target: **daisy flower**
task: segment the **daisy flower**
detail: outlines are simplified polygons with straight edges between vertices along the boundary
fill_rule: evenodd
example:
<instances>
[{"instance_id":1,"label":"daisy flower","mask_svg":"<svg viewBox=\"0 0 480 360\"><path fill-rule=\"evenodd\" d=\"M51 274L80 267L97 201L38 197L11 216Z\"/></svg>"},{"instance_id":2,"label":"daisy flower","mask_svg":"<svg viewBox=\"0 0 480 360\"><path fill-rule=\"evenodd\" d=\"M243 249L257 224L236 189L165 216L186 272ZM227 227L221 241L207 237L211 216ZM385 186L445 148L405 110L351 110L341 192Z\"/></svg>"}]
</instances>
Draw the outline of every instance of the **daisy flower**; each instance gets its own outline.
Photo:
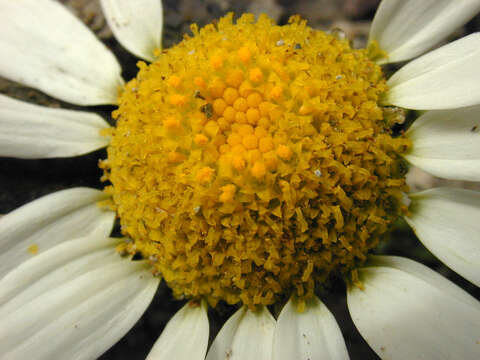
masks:
<instances>
[{"instance_id":1,"label":"daisy flower","mask_svg":"<svg viewBox=\"0 0 480 360\"><path fill-rule=\"evenodd\" d=\"M81 106L116 104L114 128L95 113L42 107L0 96L0 156L30 159L79 156L107 146L107 158L100 161L105 189L73 188L42 197L4 216L0 221L0 350L3 359L94 359L106 351L132 327L151 302L161 279L171 288L174 296L189 301L170 321L149 354L148 359L345 359L349 357L339 326L318 295L339 277L347 283L348 309L357 328L376 353L383 359L477 359L480 352L480 305L473 297L424 265L402 257L369 255L387 236L393 222L403 216L427 248L452 269L477 286L480 282L480 194L470 190L439 188L409 194L405 179L408 162L442 178L480 181L480 34L473 34L424 54L480 10L480 1L383 0L374 18L367 49L354 49L338 34L314 30L298 17L292 17L287 25L278 26L265 16L244 15L234 21L231 14L201 29L193 24L192 33L171 49L161 50L162 12L160 0L101 0L105 15L117 40L133 54L148 62L140 62L138 75L125 84L116 58L86 27L57 2L50 0L0 0L0 75L64 101ZM239 306L208 348L209 330L207 308L220 302ZM403 135L390 130L402 116L402 109L426 110ZM387 79L380 65L414 59ZM111 236L115 218L120 222L122 237ZM282 309L274 318L269 309Z\"/></svg>"}]
</instances>

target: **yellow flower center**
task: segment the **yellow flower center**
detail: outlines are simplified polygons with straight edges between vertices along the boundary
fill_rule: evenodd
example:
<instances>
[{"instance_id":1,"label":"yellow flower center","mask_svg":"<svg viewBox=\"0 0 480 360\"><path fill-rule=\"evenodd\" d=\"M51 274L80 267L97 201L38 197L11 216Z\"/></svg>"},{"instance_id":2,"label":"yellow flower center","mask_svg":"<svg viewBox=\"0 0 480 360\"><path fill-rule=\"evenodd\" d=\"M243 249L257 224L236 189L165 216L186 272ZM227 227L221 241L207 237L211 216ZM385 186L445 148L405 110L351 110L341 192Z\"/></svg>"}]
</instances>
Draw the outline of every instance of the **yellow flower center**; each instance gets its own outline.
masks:
<instances>
[{"instance_id":1,"label":"yellow flower center","mask_svg":"<svg viewBox=\"0 0 480 360\"><path fill-rule=\"evenodd\" d=\"M134 241L123 245L131 253L140 252L166 281L177 297L204 297L214 306L218 300L249 305L268 304L293 294L307 299L331 277L348 275L387 232L388 227L404 209L401 202L402 192L406 190L403 165L398 155L410 145L404 137L392 138L378 99L387 91L381 68L368 59L366 50L353 50L348 42L309 27L296 16L285 26L277 26L264 15L255 22L253 15L244 15L235 24L229 15L202 29L192 26L193 37L188 36L178 45L162 52L152 65L140 63L138 76L127 84L119 99L119 109L113 113L117 122L108 151L108 159L102 163L116 210L120 218L123 233Z\"/></svg>"}]
</instances>

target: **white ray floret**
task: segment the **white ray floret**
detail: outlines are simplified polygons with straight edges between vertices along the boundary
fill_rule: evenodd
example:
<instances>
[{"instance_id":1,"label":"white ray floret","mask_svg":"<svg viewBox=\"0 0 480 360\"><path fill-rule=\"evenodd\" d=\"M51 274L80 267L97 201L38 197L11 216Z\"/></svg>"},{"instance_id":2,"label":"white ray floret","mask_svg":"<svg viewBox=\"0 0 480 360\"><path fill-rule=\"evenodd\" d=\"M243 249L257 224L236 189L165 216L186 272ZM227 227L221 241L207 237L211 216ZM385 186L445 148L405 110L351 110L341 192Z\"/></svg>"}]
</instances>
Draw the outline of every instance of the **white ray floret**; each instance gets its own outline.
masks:
<instances>
[{"instance_id":1,"label":"white ray floret","mask_svg":"<svg viewBox=\"0 0 480 360\"><path fill-rule=\"evenodd\" d=\"M174 316L168 323L161 335L148 355L147 360L168 360L172 359L181 360L204 360L207 350L209 334L209 327L206 304L204 303L189 302L179 311Z\"/></svg>"},{"instance_id":2,"label":"white ray floret","mask_svg":"<svg viewBox=\"0 0 480 360\"><path fill-rule=\"evenodd\" d=\"M387 52L388 58L379 60L380 63L404 61L420 55L437 44L456 29L470 20L480 11L480 0L458 0L454 1L448 0L383 0L380 4L375 15L370 32L369 41L377 41L381 49Z\"/></svg>"},{"instance_id":3,"label":"white ray floret","mask_svg":"<svg viewBox=\"0 0 480 360\"><path fill-rule=\"evenodd\" d=\"M410 195L412 202L410 207L411 213L405 219L413 229L423 244L445 264L464 277L478 286L480 285L480 192L460 189L437 188Z\"/></svg>"},{"instance_id":4,"label":"white ray floret","mask_svg":"<svg viewBox=\"0 0 480 360\"><path fill-rule=\"evenodd\" d=\"M119 257L114 248L121 240L106 237L103 230L99 228L84 237L66 241L59 244L50 249L30 258L16 267L0 281L0 314L2 318L46 292L84 273L86 269L93 270L102 266L106 263L114 260Z\"/></svg>"},{"instance_id":5,"label":"white ray floret","mask_svg":"<svg viewBox=\"0 0 480 360\"><path fill-rule=\"evenodd\" d=\"M328 309L317 297L308 302L303 312L298 311L294 302L290 299L281 312L277 321L273 345L273 359L278 360L305 359L333 359L340 360L349 358L343 337L338 325L335 319Z\"/></svg>"},{"instance_id":6,"label":"white ray floret","mask_svg":"<svg viewBox=\"0 0 480 360\"><path fill-rule=\"evenodd\" d=\"M69 241L47 251L23 264L2 281L6 283L6 289L10 291L10 301L0 307L2 318L0 325L0 349L3 359L50 359L54 358L71 359L90 359L98 357L122 337L137 321L151 302L159 283L159 279L151 276L145 264L123 259L115 253L114 242L95 233L87 237ZM11 291L15 280L19 281L23 291ZM30 280L32 270L38 271ZM29 282L35 283L28 287Z\"/></svg>"},{"instance_id":7,"label":"white ray floret","mask_svg":"<svg viewBox=\"0 0 480 360\"><path fill-rule=\"evenodd\" d=\"M373 262L358 270L364 289L353 286L348 288L348 307L354 323L367 342L381 358L396 360L411 359L421 357L425 359L478 359L480 331L480 303L460 288L427 267L408 259L397 257L380 256L373 258Z\"/></svg>"},{"instance_id":8,"label":"white ray floret","mask_svg":"<svg viewBox=\"0 0 480 360\"><path fill-rule=\"evenodd\" d=\"M388 104L410 109L427 110L452 109L480 104L480 88L477 81L480 76L480 33L475 33L446 45L410 62L394 74L387 83L389 89L385 101Z\"/></svg>"},{"instance_id":9,"label":"white ray floret","mask_svg":"<svg viewBox=\"0 0 480 360\"><path fill-rule=\"evenodd\" d=\"M48 108L16 100L0 95L0 156L30 159L79 156L96 150L108 145L109 139L99 134L101 130L109 127L108 123L99 116L93 113L78 111Z\"/></svg>"},{"instance_id":10,"label":"white ray floret","mask_svg":"<svg viewBox=\"0 0 480 360\"><path fill-rule=\"evenodd\" d=\"M162 1L158 0L138 0L134 1L128 0L101 0L103 10L108 23L118 41L128 50L135 55L152 62L155 58L153 50L161 48L161 44L163 21Z\"/></svg>"},{"instance_id":11,"label":"white ray floret","mask_svg":"<svg viewBox=\"0 0 480 360\"><path fill-rule=\"evenodd\" d=\"M87 188L74 188L57 192L43 197L27 204L4 216L0 220L0 278L21 263L32 257L35 253L39 254L65 241L86 235L95 230L101 229L104 235L108 236L112 230L115 213L110 211L103 211L96 203L106 198L105 194L98 190Z\"/></svg>"},{"instance_id":12,"label":"white ray floret","mask_svg":"<svg viewBox=\"0 0 480 360\"><path fill-rule=\"evenodd\" d=\"M451 110L431 111L425 113L417 119L406 133L413 143L412 150L404 157L412 164L436 176L451 179L461 180L480 181L480 106L475 106Z\"/></svg>"},{"instance_id":13,"label":"white ray floret","mask_svg":"<svg viewBox=\"0 0 480 360\"><path fill-rule=\"evenodd\" d=\"M242 307L230 318L226 322L215 339L208 353L206 360L242 360L246 359L253 360L272 360L272 348L275 325L275 321L265 306L255 312L249 310L245 307Z\"/></svg>"},{"instance_id":14,"label":"white ray floret","mask_svg":"<svg viewBox=\"0 0 480 360\"><path fill-rule=\"evenodd\" d=\"M0 76L4 77L25 85L36 88L56 98L79 105L116 104L119 87L123 85L120 66L112 53L96 38L94 34L62 5L52 0L0 0L0 13L2 17L0 24L0 46L2 53L0 60Z\"/></svg>"}]
</instances>

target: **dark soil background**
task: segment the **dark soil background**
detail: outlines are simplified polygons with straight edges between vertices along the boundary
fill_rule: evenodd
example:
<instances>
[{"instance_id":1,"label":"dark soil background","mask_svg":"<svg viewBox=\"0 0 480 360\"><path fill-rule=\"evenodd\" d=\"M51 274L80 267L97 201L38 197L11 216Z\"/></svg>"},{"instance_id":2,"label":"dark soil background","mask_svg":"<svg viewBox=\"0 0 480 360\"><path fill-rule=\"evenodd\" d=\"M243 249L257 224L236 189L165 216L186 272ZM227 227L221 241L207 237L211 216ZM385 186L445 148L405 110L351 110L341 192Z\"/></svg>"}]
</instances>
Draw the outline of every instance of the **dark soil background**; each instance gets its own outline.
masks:
<instances>
[{"instance_id":1,"label":"dark soil background","mask_svg":"<svg viewBox=\"0 0 480 360\"><path fill-rule=\"evenodd\" d=\"M319 29L341 28L352 41L355 47L361 47L365 45L371 21L379 0L183 0L164 0L164 34L163 45L167 48L179 42L183 34L189 31L189 25L194 22L204 25L232 10L238 14L243 12L266 13L281 24L286 22L291 15L299 14L308 20L310 26ZM86 156L70 159L24 160L0 158L0 214L4 214L32 200L55 191L76 186L87 186L101 188L100 178L101 173L97 166L98 159L106 157L105 151L98 151ZM172 299L169 289L163 283L150 307L132 330L99 359L105 360L144 359L167 322L184 303ZM480 297L479 289L467 282L444 266L423 247L405 223L399 222L396 227L391 240L378 249L378 253L406 256L422 262L450 279L476 297ZM137 59L124 50L113 37L103 17L98 0L61 0L117 55L124 70L124 78L128 80L135 76ZM321 298L334 314L341 328L352 360L365 359L379 359L355 329L347 310L344 284L335 284L330 292ZM19 99L53 107L77 108L49 97L41 93L0 78L0 92ZM434 178L416 169L412 169L409 179L412 188L416 190L438 185L463 187L480 190L479 184L447 181ZM216 309L210 309L211 332L210 337L212 341L226 319L236 310L232 307L220 306ZM480 30L480 17L478 16L465 26L457 30L449 40ZM90 109L107 118L114 107L94 107Z\"/></svg>"}]
</instances>

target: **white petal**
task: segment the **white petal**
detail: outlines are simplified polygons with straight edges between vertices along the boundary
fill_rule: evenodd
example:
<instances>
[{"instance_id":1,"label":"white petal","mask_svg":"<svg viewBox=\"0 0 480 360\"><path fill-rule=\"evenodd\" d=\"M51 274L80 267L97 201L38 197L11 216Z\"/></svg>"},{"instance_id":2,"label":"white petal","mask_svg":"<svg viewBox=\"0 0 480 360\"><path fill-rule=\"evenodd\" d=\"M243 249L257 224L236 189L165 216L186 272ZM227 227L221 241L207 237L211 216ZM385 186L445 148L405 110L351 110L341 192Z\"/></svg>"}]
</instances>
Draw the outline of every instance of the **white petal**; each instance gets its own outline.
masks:
<instances>
[{"instance_id":1,"label":"white petal","mask_svg":"<svg viewBox=\"0 0 480 360\"><path fill-rule=\"evenodd\" d=\"M107 262L115 260L119 257L114 248L121 240L107 237L100 228L84 237L63 242L20 264L5 276L0 282L0 317L4 317L13 311L53 288L57 287L86 272L102 266Z\"/></svg>"},{"instance_id":2,"label":"white petal","mask_svg":"<svg viewBox=\"0 0 480 360\"><path fill-rule=\"evenodd\" d=\"M258 312L253 312L244 307L242 307L226 322L215 339L208 353L206 360L242 360L246 359L253 360L272 360L272 348L275 325L275 320L264 306Z\"/></svg>"},{"instance_id":3,"label":"white petal","mask_svg":"<svg viewBox=\"0 0 480 360\"><path fill-rule=\"evenodd\" d=\"M454 1L448 0L383 0L380 5L375 15L370 32L370 41L376 40L379 44L381 49L388 53L388 58L385 62L396 62L410 59L419 55L431 48L459 27L467 22L480 11L480 0L458 0Z\"/></svg>"},{"instance_id":4,"label":"white petal","mask_svg":"<svg viewBox=\"0 0 480 360\"><path fill-rule=\"evenodd\" d=\"M163 21L162 0L138 0L134 1L128 0L101 0L103 10L108 23L118 41L128 50L135 55L150 61L155 60L154 49L161 49L161 41Z\"/></svg>"},{"instance_id":5,"label":"white petal","mask_svg":"<svg viewBox=\"0 0 480 360\"><path fill-rule=\"evenodd\" d=\"M412 202L409 216L405 218L425 246L445 264L464 277L478 286L480 285L480 192L460 189L436 188L410 195Z\"/></svg>"},{"instance_id":6,"label":"white petal","mask_svg":"<svg viewBox=\"0 0 480 360\"><path fill-rule=\"evenodd\" d=\"M273 347L273 359L278 360L305 359L317 360L320 359L333 359L338 360L345 359L349 359L348 354L342 334L338 325L330 311L317 297L308 302L304 312L298 312L295 305L292 300L289 300L281 312L277 321L275 332Z\"/></svg>"},{"instance_id":7,"label":"white petal","mask_svg":"<svg viewBox=\"0 0 480 360\"><path fill-rule=\"evenodd\" d=\"M0 58L0 75L12 80L40 90L61 100L80 105L116 104L118 88L123 84L120 66L111 52L77 19L65 8L56 1L48 0L0 0L0 11L2 18L0 25L0 48L3 55Z\"/></svg>"},{"instance_id":8,"label":"white petal","mask_svg":"<svg viewBox=\"0 0 480 360\"><path fill-rule=\"evenodd\" d=\"M430 111L425 113L416 120L407 132L407 136L413 141L412 151L404 156L411 163L436 176L450 179L480 181L480 105L452 110Z\"/></svg>"},{"instance_id":9,"label":"white petal","mask_svg":"<svg viewBox=\"0 0 480 360\"><path fill-rule=\"evenodd\" d=\"M16 210L0 218L0 278L19 264L35 255L47 250L67 240L87 235L94 230L101 229L104 235L108 236L112 229L115 213L110 211L103 211L96 203L106 198L105 194L98 190L86 188L75 188L57 192L43 197L23 206Z\"/></svg>"},{"instance_id":10,"label":"white petal","mask_svg":"<svg viewBox=\"0 0 480 360\"><path fill-rule=\"evenodd\" d=\"M450 109L480 104L480 86L478 80L480 76L480 33L474 33L431 52L407 64L393 75L387 82L389 89L385 101L385 103L405 108L423 110Z\"/></svg>"},{"instance_id":11,"label":"white petal","mask_svg":"<svg viewBox=\"0 0 480 360\"><path fill-rule=\"evenodd\" d=\"M146 360L201 360L205 359L208 344L209 332L209 326L207 314L206 304L202 302L201 304L194 302L188 303L179 311L175 315L168 323L166 327L149 354Z\"/></svg>"},{"instance_id":12,"label":"white petal","mask_svg":"<svg viewBox=\"0 0 480 360\"><path fill-rule=\"evenodd\" d=\"M9 302L0 307L2 318L0 325L0 350L3 359L91 359L96 358L118 341L137 321L151 302L160 281L150 274L144 264L123 259L115 252L115 243L98 233L64 243L23 264L3 280L6 284ZM12 292L15 280L21 281L17 289Z\"/></svg>"},{"instance_id":13,"label":"white petal","mask_svg":"<svg viewBox=\"0 0 480 360\"><path fill-rule=\"evenodd\" d=\"M100 130L110 127L99 115L87 112L57 109L43 107L16 100L0 95L0 156L32 159L37 158L72 157L88 153L108 145L108 138L100 135Z\"/></svg>"},{"instance_id":14,"label":"white petal","mask_svg":"<svg viewBox=\"0 0 480 360\"><path fill-rule=\"evenodd\" d=\"M391 257L375 257L374 262L359 270L359 274L365 290L353 286L348 289L348 307L354 323L364 338L382 359L478 359L480 332L480 303L457 286L428 268L405 258Z\"/></svg>"}]
</instances>

